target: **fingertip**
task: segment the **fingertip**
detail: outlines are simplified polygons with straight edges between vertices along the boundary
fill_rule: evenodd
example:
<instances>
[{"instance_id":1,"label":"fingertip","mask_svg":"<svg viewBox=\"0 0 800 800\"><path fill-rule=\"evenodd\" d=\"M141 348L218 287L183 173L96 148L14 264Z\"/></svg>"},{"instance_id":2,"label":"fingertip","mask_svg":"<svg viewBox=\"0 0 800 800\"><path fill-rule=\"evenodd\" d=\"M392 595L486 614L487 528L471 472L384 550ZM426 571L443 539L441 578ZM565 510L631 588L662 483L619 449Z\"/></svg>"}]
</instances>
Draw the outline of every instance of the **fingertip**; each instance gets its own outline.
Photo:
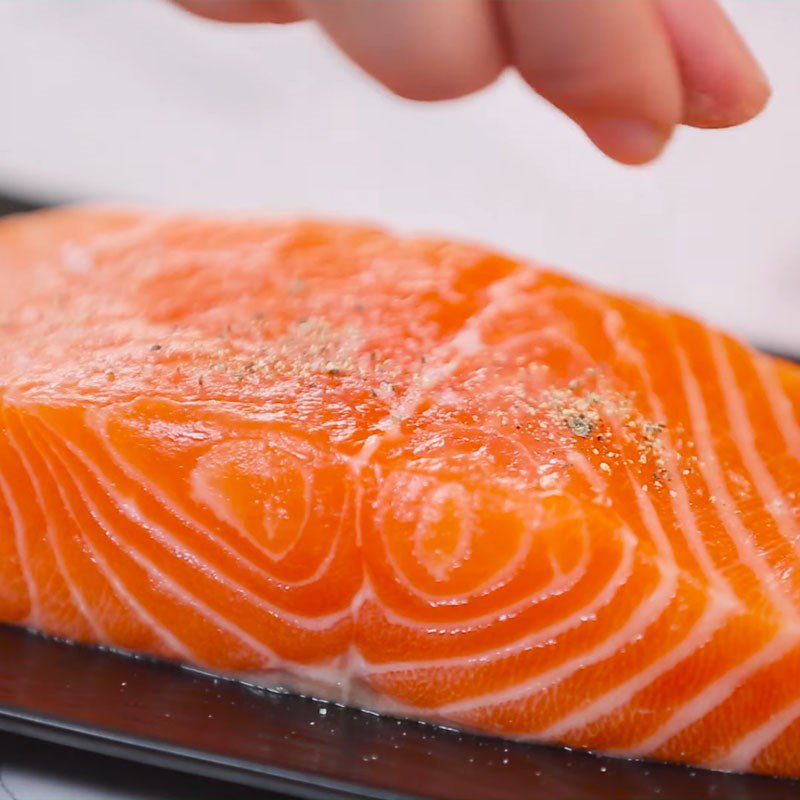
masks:
<instances>
[{"instance_id":1,"label":"fingertip","mask_svg":"<svg viewBox=\"0 0 800 800\"><path fill-rule=\"evenodd\" d=\"M421 102L437 102L458 99L478 92L492 85L502 73L504 67L500 62L477 64L468 69L454 71L449 74L440 71L436 74L427 73L421 74L405 72L398 75L389 75L380 72L372 71L373 76L393 93L405 99Z\"/></svg>"},{"instance_id":2,"label":"fingertip","mask_svg":"<svg viewBox=\"0 0 800 800\"><path fill-rule=\"evenodd\" d=\"M712 129L732 127L745 123L759 115L768 104L772 94L772 89L766 79L761 80L755 79L748 85L732 81L728 84L731 88L726 91L724 88L709 92L696 89L687 89L685 100L684 124L694 127Z\"/></svg>"},{"instance_id":3,"label":"fingertip","mask_svg":"<svg viewBox=\"0 0 800 800\"><path fill-rule=\"evenodd\" d=\"M522 77L532 88L580 125L588 137L603 153L623 164L636 165L650 162L661 153L683 113L683 95L678 68L658 15L650 2L619 2L604 0L561 3L550 0L507 1L503 6L505 24L516 67Z\"/></svg>"},{"instance_id":4,"label":"fingertip","mask_svg":"<svg viewBox=\"0 0 800 800\"><path fill-rule=\"evenodd\" d=\"M679 65L684 89L684 110L682 120L684 124L702 128L721 128L734 126L746 122L759 114L767 104L771 94L769 82L758 61L717 0L659 0L659 7Z\"/></svg>"},{"instance_id":5,"label":"fingertip","mask_svg":"<svg viewBox=\"0 0 800 800\"><path fill-rule=\"evenodd\" d=\"M173 4L196 16L217 22L238 23L261 23L286 24L301 21L305 18L290 0L170 0Z\"/></svg>"},{"instance_id":6,"label":"fingertip","mask_svg":"<svg viewBox=\"0 0 800 800\"><path fill-rule=\"evenodd\" d=\"M672 134L672 126L658 124L645 119L629 118L591 118L577 120L587 136L599 150L611 158L623 164L633 166L646 164L657 158L664 150Z\"/></svg>"},{"instance_id":7,"label":"fingertip","mask_svg":"<svg viewBox=\"0 0 800 800\"><path fill-rule=\"evenodd\" d=\"M373 0L340 0L336 4L326 0L299 0L298 6L318 23L341 49L366 72L394 94L411 100L431 102L458 98L481 90L495 81L505 65L504 53L495 33L489 0L404 0L400 2L377 2Z\"/></svg>"}]
</instances>

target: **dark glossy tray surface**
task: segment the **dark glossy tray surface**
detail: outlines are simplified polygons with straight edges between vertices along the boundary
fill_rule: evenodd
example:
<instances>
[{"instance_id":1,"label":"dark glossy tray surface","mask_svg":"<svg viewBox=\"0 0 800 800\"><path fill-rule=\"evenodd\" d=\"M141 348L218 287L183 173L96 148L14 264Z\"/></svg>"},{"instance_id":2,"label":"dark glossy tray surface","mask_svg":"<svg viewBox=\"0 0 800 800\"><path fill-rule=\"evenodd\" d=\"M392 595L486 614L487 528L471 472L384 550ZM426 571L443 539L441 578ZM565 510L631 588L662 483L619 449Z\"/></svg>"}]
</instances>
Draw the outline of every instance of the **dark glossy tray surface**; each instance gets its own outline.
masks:
<instances>
[{"instance_id":1,"label":"dark glossy tray surface","mask_svg":"<svg viewBox=\"0 0 800 800\"><path fill-rule=\"evenodd\" d=\"M301 797L393 800L427 798L446 800L571 800L686 798L765 800L800 797L800 783L603 758L562 749L510 743L377 716L301 698L261 691L233 682L216 680L172 666L56 642L19 630L0 626L0 729L112 755Z\"/></svg>"}]
</instances>

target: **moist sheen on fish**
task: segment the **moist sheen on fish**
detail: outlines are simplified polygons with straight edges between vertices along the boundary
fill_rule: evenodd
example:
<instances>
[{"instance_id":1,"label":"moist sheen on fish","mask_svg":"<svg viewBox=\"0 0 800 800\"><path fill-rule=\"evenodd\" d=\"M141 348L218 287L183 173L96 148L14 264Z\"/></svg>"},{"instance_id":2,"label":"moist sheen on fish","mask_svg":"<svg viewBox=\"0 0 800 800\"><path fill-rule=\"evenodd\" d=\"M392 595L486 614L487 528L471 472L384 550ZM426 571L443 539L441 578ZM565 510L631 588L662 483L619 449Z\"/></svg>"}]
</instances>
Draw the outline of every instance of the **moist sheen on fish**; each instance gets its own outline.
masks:
<instances>
[{"instance_id":1,"label":"moist sheen on fish","mask_svg":"<svg viewBox=\"0 0 800 800\"><path fill-rule=\"evenodd\" d=\"M800 777L800 371L697 321L648 303L621 297L476 246L444 240L404 238L354 225L76 208L17 217L0 223L0 619L64 638L147 654L269 685L313 687L312 693L469 730L723 769Z\"/></svg>"}]
</instances>

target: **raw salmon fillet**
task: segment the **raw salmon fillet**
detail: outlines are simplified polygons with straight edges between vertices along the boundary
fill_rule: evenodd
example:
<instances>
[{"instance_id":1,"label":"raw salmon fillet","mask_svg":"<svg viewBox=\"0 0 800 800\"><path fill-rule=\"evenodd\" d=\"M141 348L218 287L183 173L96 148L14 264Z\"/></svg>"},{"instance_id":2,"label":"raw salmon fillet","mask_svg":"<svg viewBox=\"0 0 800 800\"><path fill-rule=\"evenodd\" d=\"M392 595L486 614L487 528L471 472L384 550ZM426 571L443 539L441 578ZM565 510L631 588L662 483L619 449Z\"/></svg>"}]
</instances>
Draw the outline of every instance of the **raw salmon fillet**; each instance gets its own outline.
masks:
<instances>
[{"instance_id":1,"label":"raw salmon fillet","mask_svg":"<svg viewBox=\"0 0 800 800\"><path fill-rule=\"evenodd\" d=\"M498 735L720 768L800 777L800 371L697 321L466 244L394 237L380 230L339 224L191 217L86 208L20 216L0 225L0 620L72 640L151 655L382 711Z\"/></svg>"}]
</instances>

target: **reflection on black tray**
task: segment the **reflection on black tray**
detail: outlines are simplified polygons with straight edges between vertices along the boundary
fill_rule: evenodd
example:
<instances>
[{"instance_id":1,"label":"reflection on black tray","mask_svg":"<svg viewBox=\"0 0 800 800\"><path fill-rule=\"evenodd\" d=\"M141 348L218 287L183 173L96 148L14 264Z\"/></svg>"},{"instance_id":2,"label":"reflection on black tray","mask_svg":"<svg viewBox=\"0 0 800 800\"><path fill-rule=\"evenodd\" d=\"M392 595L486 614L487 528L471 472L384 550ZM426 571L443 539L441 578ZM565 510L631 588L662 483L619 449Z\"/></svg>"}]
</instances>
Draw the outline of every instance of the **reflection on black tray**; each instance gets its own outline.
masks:
<instances>
[{"instance_id":1,"label":"reflection on black tray","mask_svg":"<svg viewBox=\"0 0 800 800\"><path fill-rule=\"evenodd\" d=\"M554 748L504 742L381 717L300 698L259 691L232 682L215 680L174 667L55 642L12 628L0 627L0 728L128 758L309 798L439 798L443 800L644 800L659 798L766 800L800 797L800 783L611 759Z\"/></svg>"},{"instance_id":2,"label":"reflection on black tray","mask_svg":"<svg viewBox=\"0 0 800 800\"><path fill-rule=\"evenodd\" d=\"M95 800L110 800L124 793L125 800L288 800L285 794L277 795L211 779L133 762L122 762L117 758L97 754L22 736L0 732L0 752L2 759L0 770L0 797L16 800L64 800L70 798L85 800L81 793L85 791ZM33 781L38 790L32 796L30 786Z\"/></svg>"},{"instance_id":3,"label":"reflection on black tray","mask_svg":"<svg viewBox=\"0 0 800 800\"><path fill-rule=\"evenodd\" d=\"M0 216L36 210L46 207L46 204L20 198L0 193Z\"/></svg>"}]
</instances>

